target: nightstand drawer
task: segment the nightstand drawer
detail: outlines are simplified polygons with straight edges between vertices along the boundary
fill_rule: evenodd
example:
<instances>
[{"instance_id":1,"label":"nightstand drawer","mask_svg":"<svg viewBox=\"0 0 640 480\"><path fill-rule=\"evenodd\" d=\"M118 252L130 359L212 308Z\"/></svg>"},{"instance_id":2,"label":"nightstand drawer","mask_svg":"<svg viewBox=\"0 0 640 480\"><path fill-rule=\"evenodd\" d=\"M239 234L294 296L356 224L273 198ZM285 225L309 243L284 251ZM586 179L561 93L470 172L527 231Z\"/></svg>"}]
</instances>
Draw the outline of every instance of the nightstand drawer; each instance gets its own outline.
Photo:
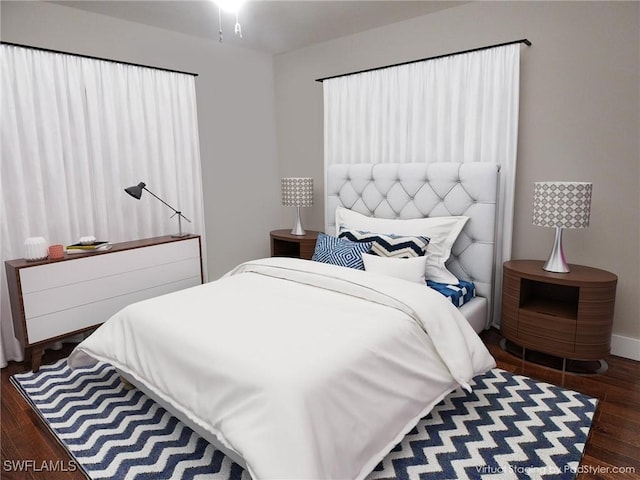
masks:
<instances>
[{"instance_id":1,"label":"nightstand drawer","mask_svg":"<svg viewBox=\"0 0 640 480\"><path fill-rule=\"evenodd\" d=\"M520 339L525 339L530 335L548 339L549 341L558 342L569 342L573 344L575 340L576 330L576 320L550 316L543 316L525 311L521 309L518 318L518 335Z\"/></svg>"}]
</instances>

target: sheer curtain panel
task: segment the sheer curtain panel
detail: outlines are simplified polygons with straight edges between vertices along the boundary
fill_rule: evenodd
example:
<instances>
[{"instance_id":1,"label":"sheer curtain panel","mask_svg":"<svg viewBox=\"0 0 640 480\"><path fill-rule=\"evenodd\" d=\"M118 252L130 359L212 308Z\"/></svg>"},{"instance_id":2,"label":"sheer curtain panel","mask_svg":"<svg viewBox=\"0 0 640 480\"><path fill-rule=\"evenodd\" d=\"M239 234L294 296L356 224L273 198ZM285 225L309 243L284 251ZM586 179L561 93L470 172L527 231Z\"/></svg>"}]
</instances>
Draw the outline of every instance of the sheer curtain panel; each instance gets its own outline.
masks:
<instances>
[{"instance_id":1,"label":"sheer curtain panel","mask_svg":"<svg viewBox=\"0 0 640 480\"><path fill-rule=\"evenodd\" d=\"M492 162L501 165L496 264L496 283L493 318L494 323L500 319L501 264L511 258L511 250L519 104L519 74L520 44L515 44L330 79L323 81L324 105L324 145L325 167L335 163L450 162Z\"/></svg>"},{"instance_id":2,"label":"sheer curtain panel","mask_svg":"<svg viewBox=\"0 0 640 480\"><path fill-rule=\"evenodd\" d=\"M92 235L99 239L117 242L177 233L177 219L168 219L173 212L148 194L137 201L125 194L124 188L144 180L152 191L184 213L193 222L182 225L185 231L204 235L203 202L194 76L6 45L2 45L1 66L1 166L0 171L2 228L0 242L2 261L23 257L23 244L26 237L43 236L49 244L69 244L78 241L80 236ZM4 366L8 360L22 360L23 353L14 336L4 270L0 278L0 304L2 335L0 363Z\"/></svg>"}]
</instances>

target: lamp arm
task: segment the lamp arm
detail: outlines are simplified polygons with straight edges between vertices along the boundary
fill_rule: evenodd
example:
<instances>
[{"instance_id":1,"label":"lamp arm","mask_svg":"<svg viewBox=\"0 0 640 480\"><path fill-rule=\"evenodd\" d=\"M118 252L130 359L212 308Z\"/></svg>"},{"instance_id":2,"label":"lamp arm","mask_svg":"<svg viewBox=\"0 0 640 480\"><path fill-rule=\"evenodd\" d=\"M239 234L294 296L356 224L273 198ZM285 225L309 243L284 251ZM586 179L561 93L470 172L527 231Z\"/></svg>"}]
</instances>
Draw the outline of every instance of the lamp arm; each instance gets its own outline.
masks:
<instances>
[{"instance_id":1,"label":"lamp arm","mask_svg":"<svg viewBox=\"0 0 640 480\"><path fill-rule=\"evenodd\" d=\"M168 207L172 210L174 211L174 215L178 214L180 216L186 220L190 223L192 222L180 212L156 195L151 191L145 187L142 188L147 191L149 193Z\"/></svg>"},{"instance_id":2,"label":"lamp arm","mask_svg":"<svg viewBox=\"0 0 640 480\"><path fill-rule=\"evenodd\" d=\"M183 215L181 211L175 211L173 215L169 218L172 218L177 215L182 218L186 220L187 222L191 223L191 222L188 218Z\"/></svg>"}]
</instances>

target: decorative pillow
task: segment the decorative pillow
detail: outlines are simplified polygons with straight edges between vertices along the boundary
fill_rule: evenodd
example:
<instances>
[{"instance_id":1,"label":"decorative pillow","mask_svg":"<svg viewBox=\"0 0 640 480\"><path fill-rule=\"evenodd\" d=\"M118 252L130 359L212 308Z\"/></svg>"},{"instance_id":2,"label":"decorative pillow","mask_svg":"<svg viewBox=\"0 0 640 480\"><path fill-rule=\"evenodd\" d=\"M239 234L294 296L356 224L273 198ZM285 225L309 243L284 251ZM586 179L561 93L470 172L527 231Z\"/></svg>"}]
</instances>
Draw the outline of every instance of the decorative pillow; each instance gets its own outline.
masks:
<instances>
[{"instance_id":1,"label":"decorative pillow","mask_svg":"<svg viewBox=\"0 0 640 480\"><path fill-rule=\"evenodd\" d=\"M380 256L386 257L407 258L426 255L426 250L430 240L428 237L420 236L402 236L391 234L383 234L354 230L342 229L339 233L339 238L343 238L357 242L372 242L372 247L370 253Z\"/></svg>"},{"instance_id":2,"label":"decorative pillow","mask_svg":"<svg viewBox=\"0 0 640 480\"><path fill-rule=\"evenodd\" d=\"M315 261L362 270L364 270L364 266L362 258L362 254L368 252L372 246L372 242L354 242L320 233L317 240L315 250L311 260Z\"/></svg>"},{"instance_id":3,"label":"decorative pillow","mask_svg":"<svg viewBox=\"0 0 640 480\"><path fill-rule=\"evenodd\" d=\"M458 280L458 284L454 285L450 285L428 281L427 280L427 285L441 294L450 299L450 300L456 307L460 307L475 298L476 294L475 286L473 282L462 280Z\"/></svg>"},{"instance_id":4,"label":"decorative pillow","mask_svg":"<svg viewBox=\"0 0 640 480\"><path fill-rule=\"evenodd\" d=\"M343 229L357 230L375 232L393 232L394 235L423 236L430 238L428 249L427 262L425 273L427 279L439 283L456 284L458 280L451 272L446 269L445 262L449 259L452 246L469 218L464 216L435 217L411 219L386 219L370 217L342 207L336 207L336 231Z\"/></svg>"},{"instance_id":5,"label":"decorative pillow","mask_svg":"<svg viewBox=\"0 0 640 480\"><path fill-rule=\"evenodd\" d=\"M427 260L426 256L407 258L384 257L365 253L362 257L364 265L366 271L377 273L394 277L425 285L425 268Z\"/></svg>"}]
</instances>

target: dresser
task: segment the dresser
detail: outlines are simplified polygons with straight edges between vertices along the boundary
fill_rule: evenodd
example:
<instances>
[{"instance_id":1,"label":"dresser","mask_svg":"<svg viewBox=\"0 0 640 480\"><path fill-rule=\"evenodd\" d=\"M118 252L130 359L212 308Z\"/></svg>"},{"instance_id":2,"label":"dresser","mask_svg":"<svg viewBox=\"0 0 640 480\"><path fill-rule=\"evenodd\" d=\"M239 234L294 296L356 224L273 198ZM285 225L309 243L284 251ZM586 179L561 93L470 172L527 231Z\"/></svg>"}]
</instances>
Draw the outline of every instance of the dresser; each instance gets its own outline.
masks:
<instances>
[{"instance_id":1,"label":"dresser","mask_svg":"<svg viewBox=\"0 0 640 480\"><path fill-rule=\"evenodd\" d=\"M6 261L5 265L15 334L25 349L25 355L31 362L31 367L35 372L39 369L42 352L47 345L65 338L94 329L122 308L132 303L200 284L203 280L200 235L190 235L180 238L165 236L114 244L110 250L97 252L65 254L63 259L31 262L21 259Z\"/></svg>"}]
</instances>

